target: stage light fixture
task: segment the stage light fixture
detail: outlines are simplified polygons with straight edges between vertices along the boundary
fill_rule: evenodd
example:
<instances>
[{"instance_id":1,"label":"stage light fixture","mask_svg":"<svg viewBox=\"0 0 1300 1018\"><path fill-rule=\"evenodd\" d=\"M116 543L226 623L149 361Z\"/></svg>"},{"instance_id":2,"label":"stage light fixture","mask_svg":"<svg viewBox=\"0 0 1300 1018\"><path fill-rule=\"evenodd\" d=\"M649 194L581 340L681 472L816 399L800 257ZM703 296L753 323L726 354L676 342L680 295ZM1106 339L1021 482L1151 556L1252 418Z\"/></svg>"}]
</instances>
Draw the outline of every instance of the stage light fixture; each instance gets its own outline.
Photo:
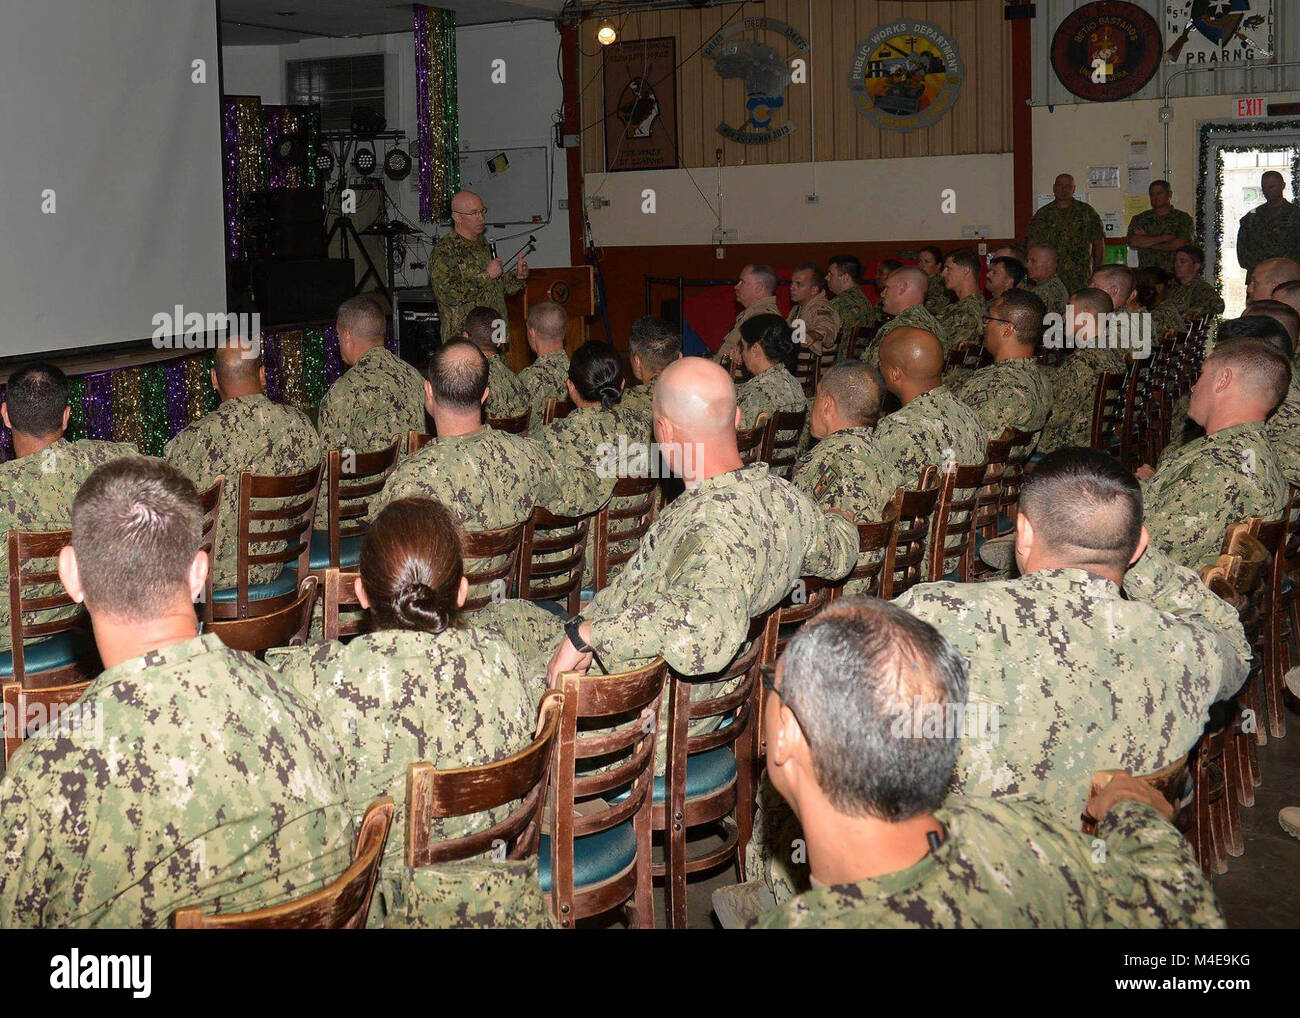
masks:
<instances>
[{"instance_id":1,"label":"stage light fixture","mask_svg":"<svg viewBox=\"0 0 1300 1018\"><path fill-rule=\"evenodd\" d=\"M408 177L412 168L412 160L408 153L401 149L395 148L387 153L384 162L384 175L390 180L394 182L402 181Z\"/></svg>"},{"instance_id":2,"label":"stage light fixture","mask_svg":"<svg viewBox=\"0 0 1300 1018\"><path fill-rule=\"evenodd\" d=\"M359 147L354 156L352 164L354 169L363 176L368 176L374 172L377 162L374 150L368 147Z\"/></svg>"},{"instance_id":3,"label":"stage light fixture","mask_svg":"<svg viewBox=\"0 0 1300 1018\"><path fill-rule=\"evenodd\" d=\"M598 42L604 46L608 46L617 40L617 30L611 21L607 19L602 21L597 30L596 37Z\"/></svg>"},{"instance_id":4,"label":"stage light fixture","mask_svg":"<svg viewBox=\"0 0 1300 1018\"><path fill-rule=\"evenodd\" d=\"M315 169L320 173L326 176L331 174L335 165L335 159L332 151L327 148L322 148L318 150L315 159Z\"/></svg>"}]
</instances>

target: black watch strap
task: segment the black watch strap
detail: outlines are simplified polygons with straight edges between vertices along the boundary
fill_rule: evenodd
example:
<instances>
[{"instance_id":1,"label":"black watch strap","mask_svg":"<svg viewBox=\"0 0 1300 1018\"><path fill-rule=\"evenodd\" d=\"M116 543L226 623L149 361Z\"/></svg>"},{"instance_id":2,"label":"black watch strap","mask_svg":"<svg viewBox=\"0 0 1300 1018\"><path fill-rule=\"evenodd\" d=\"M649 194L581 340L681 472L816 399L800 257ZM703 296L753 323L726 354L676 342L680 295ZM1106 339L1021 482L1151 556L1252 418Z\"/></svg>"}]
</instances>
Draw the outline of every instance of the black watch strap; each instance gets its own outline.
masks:
<instances>
[{"instance_id":1,"label":"black watch strap","mask_svg":"<svg viewBox=\"0 0 1300 1018\"><path fill-rule=\"evenodd\" d=\"M567 638L574 648L581 653L592 653L594 648L582 640L579 630L584 620L580 614L565 623L564 628Z\"/></svg>"}]
</instances>

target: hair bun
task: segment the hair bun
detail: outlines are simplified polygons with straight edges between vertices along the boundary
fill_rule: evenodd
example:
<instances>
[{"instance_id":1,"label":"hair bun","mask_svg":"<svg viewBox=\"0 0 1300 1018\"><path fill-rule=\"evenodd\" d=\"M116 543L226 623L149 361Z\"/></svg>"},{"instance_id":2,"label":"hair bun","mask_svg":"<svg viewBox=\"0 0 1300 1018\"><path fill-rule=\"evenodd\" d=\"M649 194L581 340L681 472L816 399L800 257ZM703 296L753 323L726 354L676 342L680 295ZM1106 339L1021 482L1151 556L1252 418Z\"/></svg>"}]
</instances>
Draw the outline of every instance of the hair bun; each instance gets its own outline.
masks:
<instances>
[{"instance_id":1,"label":"hair bun","mask_svg":"<svg viewBox=\"0 0 1300 1018\"><path fill-rule=\"evenodd\" d=\"M425 584L420 582L413 582L405 585L397 593L394 603L394 612L398 620L404 627L435 633L439 633L446 628L447 620L437 606L435 592Z\"/></svg>"},{"instance_id":2,"label":"hair bun","mask_svg":"<svg viewBox=\"0 0 1300 1018\"><path fill-rule=\"evenodd\" d=\"M614 384L608 384L601 386L599 392L602 406L607 409L619 404L623 392L622 388Z\"/></svg>"}]
</instances>

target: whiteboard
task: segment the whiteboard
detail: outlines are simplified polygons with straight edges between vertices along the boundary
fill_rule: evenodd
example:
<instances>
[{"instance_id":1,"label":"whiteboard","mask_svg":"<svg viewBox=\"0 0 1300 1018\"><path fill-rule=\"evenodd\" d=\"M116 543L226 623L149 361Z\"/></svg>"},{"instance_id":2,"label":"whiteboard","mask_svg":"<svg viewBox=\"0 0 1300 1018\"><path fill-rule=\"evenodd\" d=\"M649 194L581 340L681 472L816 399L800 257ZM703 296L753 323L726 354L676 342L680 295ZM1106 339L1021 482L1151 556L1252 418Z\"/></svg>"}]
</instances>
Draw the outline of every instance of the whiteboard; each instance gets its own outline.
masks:
<instances>
[{"instance_id":1,"label":"whiteboard","mask_svg":"<svg viewBox=\"0 0 1300 1018\"><path fill-rule=\"evenodd\" d=\"M550 220L550 148L547 146L461 151L459 155L461 188L477 192L487 210L487 225L541 224ZM488 161L503 152L510 164L502 173L491 174L487 165Z\"/></svg>"}]
</instances>

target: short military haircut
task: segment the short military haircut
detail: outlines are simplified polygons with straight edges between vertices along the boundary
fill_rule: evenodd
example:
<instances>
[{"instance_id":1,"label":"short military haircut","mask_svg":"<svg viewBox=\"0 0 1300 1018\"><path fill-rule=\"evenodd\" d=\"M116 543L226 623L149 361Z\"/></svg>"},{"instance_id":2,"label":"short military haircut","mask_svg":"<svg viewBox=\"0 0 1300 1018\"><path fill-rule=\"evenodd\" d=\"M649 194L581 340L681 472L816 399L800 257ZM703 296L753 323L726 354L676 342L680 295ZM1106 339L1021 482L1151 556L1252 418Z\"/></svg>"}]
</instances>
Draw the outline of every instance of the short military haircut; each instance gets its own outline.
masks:
<instances>
[{"instance_id":1,"label":"short military haircut","mask_svg":"<svg viewBox=\"0 0 1300 1018\"><path fill-rule=\"evenodd\" d=\"M1195 262L1204 266L1205 258L1205 254L1203 248L1199 245L1190 243L1180 246L1175 253L1185 254Z\"/></svg>"},{"instance_id":2,"label":"short military haircut","mask_svg":"<svg viewBox=\"0 0 1300 1018\"><path fill-rule=\"evenodd\" d=\"M383 342L386 334L387 318L383 310L374 297L367 294L362 294L344 301L339 307L336 319L336 327L339 332L348 331L363 341L374 343Z\"/></svg>"},{"instance_id":3,"label":"short military haircut","mask_svg":"<svg viewBox=\"0 0 1300 1018\"><path fill-rule=\"evenodd\" d=\"M540 335L553 339L563 339L566 330L567 318L566 312L562 306L552 301L542 301L532 306L529 311L527 319L527 325Z\"/></svg>"},{"instance_id":4,"label":"short military haircut","mask_svg":"<svg viewBox=\"0 0 1300 1018\"><path fill-rule=\"evenodd\" d=\"M819 288L824 291L827 289L827 283L825 275L821 268L817 265L813 263L802 263L795 268L794 272L807 271L811 272L811 284Z\"/></svg>"},{"instance_id":5,"label":"short military haircut","mask_svg":"<svg viewBox=\"0 0 1300 1018\"><path fill-rule=\"evenodd\" d=\"M776 271L770 265L763 263L755 263L746 266L754 278L764 289L769 294L775 294L778 282Z\"/></svg>"},{"instance_id":6,"label":"short military haircut","mask_svg":"<svg viewBox=\"0 0 1300 1018\"><path fill-rule=\"evenodd\" d=\"M1133 270L1124 265L1109 264L1098 267L1092 275L1105 287L1118 286L1124 295L1124 300L1136 287L1136 277Z\"/></svg>"},{"instance_id":7,"label":"short military haircut","mask_svg":"<svg viewBox=\"0 0 1300 1018\"><path fill-rule=\"evenodd\" d=\"M1019 287L1028 275L1023 261L1007 256L998 256L991 260L990 265L1000 265L1012 283L1013 288Z\"/></svg>"},{"instance_id":8,"label":"short military haircut","mask_svg":"<svg viewBox=\"0 0 1300 1018\"><path fill-rule=\"evenodd\" d=\"M1286 328L1274 318L1263 314L1252 314L1233 319L1226 319L1220 323L1216 336L1216 350L1220 344L1238 340L1251 339L1271 344L1288 359L1292 359L1294 348Z\"/></svg>"},{"instance_id":9,"label":"short military haircut","mask_svg":"<svg viewBox=\"0 0 1300 1018\"><path fill-rule=\"evenodd\" d=\"M1071 294L1070 303L1076 311L1083 311L1095 314L1109 313L1115 310L1114 303L1108 291L1093 287L1084 287Z\"/></svg>"},{"instance_id":10,"label":"short military haircut","mask_svg":"<svg viewBox=\"0 0 1300 1018\"><path fill-rule=\"evenodd\" d=\"M1004 248L1011 252L1011 256L1023 264L1027 259L1027 251L1026 247L1017 243L1003 245L1000 249ZM1003 258L1008 256L999 256Z\"/></svg>"},{"instance_id":11,"label":"short military haircut","mask_svg":"<svg viewBox=\"0 0 1300 1018\"><path fill-rule=\"evenodd\" d=\"M1293 350L1300 332L1300 312L1282 301L1268 298L1248 302L1243 313L1243 317L1254 317L1258 316L1269 317L1281 324L1286 331Z\"/></svg>"},{"instance_id":12,"label":"short military haircut","mask_svg":"<svg viewBox=\"0 0 1300 1018\"><path fill-rule=\"evenodd\" d=\"M493 335L498 321L504 322L503 316L493 308L479 305L473 308L465 317L462 328L470 340L482 351L496 350Z\"/></svg>"},{"instance_id":13,"label":"short military haircut","mask_svg":"<svg viewBox=\"0 0 1300 1018\"><path fill-rule=\"evenodd\" d=\"M791 325L778 314L761 314L748 319L740 325L740 337L746 345L760 344L767 358L775 364L789 364L794 354L793 331Z\"/></svg>"},{"instance_id":14,"label":"short military haircut","mask_svg":"<svg viewBox=\"0 0 1300 1018\"><path fill-rule=\"evenodd\" d=\"M935 259L936 263L941 264L944 259L944 254L941 248L935 245L926 245L920 249L919 254L928 253Z\"/></svg>"},{"instance_id":15,"label":"short military haircut","mask_svg":"<svg viewBox=\"0 0 1300 1018\"><path fill-rule=\"evenodd\" d=\"M1283 352L1275 341L1252 338L1243 338L1219 343L1206 358L1203 370L1210 371L1213 365L1230 367L1239 379L1244 391L1257 396L1272 411L1282 402L1290 386L1292 367L1291 357ZM1271 320L1267 320L1281 331L1281 326Z\"/></svg>"},{"instance_id":16,"label":"short military haircut","mask_svg":"<svg viewBox=\"0 0 1300 1018\"><path fill-rule=\"evenodd\" d=\"M1151 182L1149 186L1149 190L1158 186L1163 187L1164 189L1172 191L1172 187L1168 181L1163 179L1158 179Z\"/></svg>"},{"instance_id":17,"label":"short military haircut","mask_svg":"<svg viewBox=\"0 0 1300 1018\"><path fill-rule=\"evenodd\" d=\"M885 269L889 274L902 267L902 262L896 259L890 258L879 261L879 267Z\"/></svg>"},{"instance_id":18,"label":"short military haircut","mask_svg":"<svg viewBox=\"0 0 1300 1018\"><path fill-rule=\"evenodd\" d=\"M831 257L828 261L828 268L836 268L842 273L848 275L852 282L859 285L862 281L862 263L856 256L849 254L839 254Z\"/></svg>"},{"instance_id":19,"label":"short military haircut","mask_svg":"<svg viewBox=\"0 0 1300 1018\"><path fill-rule=\"evenodd\" d=\"M481 406L483 396L488 386L489 368L487 360L476 345L466 340L453 340L435 350L429 362L426 374L438 403L451 409L461 411L471 411Z\"/></svg>"},{"instance_id":20,"label":"short military haircut","mask_svg":"<svg viewBox=\"0 0 1300 1018\"><path fill-rule=\"evenodd\" d=\"M1041 250L1047 252L1053 260L1059 261L1059 250L1055 245L1044 242L1037 242L1029 245L1029 252L1036 250Z\"/></svg>"},{"instance_id":21,"label":"short military haircut","mask_svg":"<svg viewBox=\"0 0 1300 1018\"><path fill-rule=\"evenodd\" d=\"M7 385L6 399L10 421L14 429L28 435L41 438L55 433L63 429L63 414L68 405L69 383L64 373L55 365L45 362L34 362L22 366L10 376Z\"/></svg>"},{"instance_id":22,"label":"short military haircut","mask_svg":"<svg viewBox=\"0 0 1300 1018\"><path fill-rule=\"evenodd\" d=\"M1285 178L1279 171L1273 170L1269 170L1261 175L1261 180L1271 177L1277 178L1280 181L1285 185Z\"/></svg>"},{"instance_id":23,"label":"short military haircut","mask_svg":"<svg viewBox=\"0 0 1300 1018\"><path fill-rule=\"evenodd\" d=\"M1277 284L1274 288L1272 298L1280 300L1285 297L1289 297L1293 298L1300 297L1300 280L1288 280Z\"/></svg>"},{"instance_id":24,"label":"short military haircut","mask_svg":"<svg viewBox=\"0 0 1300 1018\"><path fill-rule=\"evenodd\" d=\"M646 369L655 376L679 357L682 351L682 338L676 327L664 319L654 316L643 316L635 321L632 326L629 344L631 352L637 355Z\"/></svg>"},{"instance_id":25,"label":"short military haircut","mask_svg":"<svg viewBox=\"0 0 1300 1018\"><path fill-rule=\"evenodd\" d=\"M202 508L195 486L183 473L163 460L136 456L115 459L92 472L76 495L71 512L72 544L89 612L127 621L142 621L156 618L172 607L180 596L189 599L188 571L201 544Z\"/></svg>"},{"instance_id":26,"label":"short military haircut","mask_svg":"<svg viewBox=\"0 0 1300 1018\"><path fill-rule=\"evenodd\" d=\"M949 262L956 267L970 271L976 280L978 280L981 266L980 258L976 252L969 248L958 248L948 253L945 260Z\"/></svg>"},{"instance_id":27,"label":"short military haircut","mask_svg":"<svg viewBox=\"0 0 1300 1018\"><path fill-rule=\"evenodd\" d=\"M877 372L870 366L860 360L844 360L836 363L823 373L818 389L819 393L830 397L834 400L841 415L856 426L862 426L876 418L879 412L883 396L884 386Z\"/></svg>"},{"instance_id":28,"label":"short military haircut","mask_svg":"<svg viewBox=\"0 0 1300 1018\"><path fill-rule=\"evenodd\" d=\"M842 814L898 822L932 812L940 806L948 793L965 725L951 725L953 718L964 717L968 684L965 658L935 628L891 603L859 595L838 600L807 621L790 642L783 658L779 698L795 716L807 742L815 779L832 806Z\"/></svg>"},{"instance_id":29,"label":"short military haircut","mask_svg":"<svg viewBox=\"0 0 1300 1018\"><path fill-rule=\"evenodd\" d=\"M1018 345L1033 349L1037 348L1043 334L1046 307L1042 299L1032 292L1025 290L1011 289L997 299L995 306L1002 317L1011 322Z\"/></svg>"},{"instance_id":30,"label":"short military haircut","mask_svg":"<svg viewBox=\"0 0 1300 1018\"><path fill-rule=\"evenodd\" d=\"M1085 448L1063 448L1045 456L1032 473L1025 475L1020 498L1020 512L1028 519L1036 535L1063 560L1078 568L1098 567L1124 572L1139 544L1143 519L1142 488L1133 474L1108 454Z\"/></svg>"},{"instance_id":31,"label":"short military haircut","mask_svg":"<svg viewBox=\"0 0 1300 1018\"><path fill-rule=\"evenodd\" d=\"M260 336L253 348L258 352L249 358L237 343L228 343L226 347L218 348L214 354L213 365L218 382L224 389L245 388L258 384L258 375L264 364Z\"/></svg>"}]
</instances>

